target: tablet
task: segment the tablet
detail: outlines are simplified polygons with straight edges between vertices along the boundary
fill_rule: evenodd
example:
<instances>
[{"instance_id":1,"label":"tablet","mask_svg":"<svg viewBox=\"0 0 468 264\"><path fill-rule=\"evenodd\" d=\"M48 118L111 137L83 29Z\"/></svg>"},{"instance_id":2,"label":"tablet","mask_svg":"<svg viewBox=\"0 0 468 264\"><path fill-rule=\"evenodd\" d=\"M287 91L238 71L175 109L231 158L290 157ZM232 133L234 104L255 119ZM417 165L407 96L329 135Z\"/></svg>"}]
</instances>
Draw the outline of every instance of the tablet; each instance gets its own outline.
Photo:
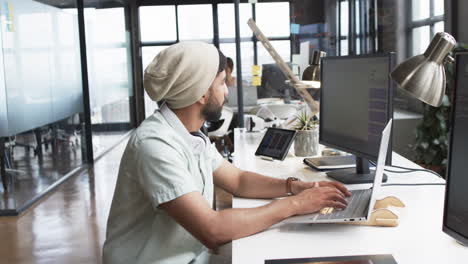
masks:
<instances>
[{"instance_id":1,"label":"tablet","mask_svg":"<svg viewBox=\"0 0 468 264\"><path fill-rule=\"evenodd\" d=\"M284 259L277 259L265 260L265 264L397 264L397 263L391 254L384 254L382 255L373 255L351 256L324 257L312 258L306 258Z\"/></svg>"},{"instance_id":2,"label":"tablet","mask_svg":"<svg viewBox=\"0 0 468 264\"><path fill-rule=\"evenodd\" d=\"M295 130L282 129L278 128L268 128L255 154L257 156L261 156L279 160L284 160L287 154L295 136L296 132Z\"/></svg>"}]
</instances>

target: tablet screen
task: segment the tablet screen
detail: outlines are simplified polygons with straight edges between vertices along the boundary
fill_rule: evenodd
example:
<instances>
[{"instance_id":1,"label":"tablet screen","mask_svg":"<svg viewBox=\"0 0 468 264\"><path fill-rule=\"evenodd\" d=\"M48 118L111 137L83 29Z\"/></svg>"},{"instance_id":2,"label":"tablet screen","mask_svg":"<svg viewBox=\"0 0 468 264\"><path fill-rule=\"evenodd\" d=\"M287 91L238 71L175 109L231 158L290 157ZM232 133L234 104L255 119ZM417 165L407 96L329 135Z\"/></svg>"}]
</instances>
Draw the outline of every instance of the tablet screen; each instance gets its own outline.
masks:
<instances>
[{"instance_id":1,"label":"tablet screen","mask_svg":"<svg viewBox=\"0 0 468 264\"><path fill-rule=\"evenodd\" d=\"M274 159L283 160L287 154L295 136L296 132L295 130L291 130L276 128L268 128L255 154L256 155L270 157Z\"/></svg>"}]
</instances>

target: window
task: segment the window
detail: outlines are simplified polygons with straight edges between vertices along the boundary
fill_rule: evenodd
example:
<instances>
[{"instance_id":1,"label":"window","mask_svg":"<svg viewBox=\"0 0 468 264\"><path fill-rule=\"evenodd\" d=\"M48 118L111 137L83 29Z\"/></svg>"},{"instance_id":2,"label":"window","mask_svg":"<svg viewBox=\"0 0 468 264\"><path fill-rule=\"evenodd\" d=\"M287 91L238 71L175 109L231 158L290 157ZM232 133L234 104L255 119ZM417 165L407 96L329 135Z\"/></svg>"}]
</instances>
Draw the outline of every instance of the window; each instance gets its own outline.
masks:
<instances>
[{"instance_id":1,"label":"window","mask_svg":"<svg viewBox=\"0 0 468 264\"><path fill-rule=\"evenodd\" d=\"M147 69L146 68L151 62L159 53L160 52L170 46L145 46L147 47L142 47L142 62L143 70Z\"/></svg>"},{"instance_id":2,"label":"window","mask_svg":"<svg viewBox=\"0 0 468 264\"><path fill-rule=\"evenodd\" d=\"M90 92L90 102L93 109L127 98L131 95L132 91L131 86L131 79L128 73L131 68L131 62L129 55L130 44L126 37L124 8L109 8L105 9L87 8L84 11L86 23L86 38Z\"/></svg>"},{"instance_id":3,"label":"window","mask_svg":"<svg viewBox=\"0 0 468 264\"><path fill-rule=\"evenodd\" d=\"M236 64L236 55L235 32L235 17L234 4L218 4L219 39L220 43L219 47L225 56L232 58L235 64ZM243 3L239 5L240 19L241 54L242 72L243 79L247 79L251 74L251 69L254 62L253 34L247 23L248 19L253 17L252 4ZM236 65L234 64L233 75L238 77Z\"/></svg>"},{"instance_id":4,"label":"window","mask_svg":"<svg viewBox=\"0 0 468 264\"><path fill-rule=\"evenodd\" d=\"M257 25L268 38L274 38L271 41L277 51L285 61L290 61L291 53L291 49L289 37L290 31L289 3L285 2L277 3L260 3L256 5L256 11L255 16ZM240 20L241 51L242 74L242 78L247 81L251 81L252 71L252 67L254 64L255 56L257 56L257 64L260 65L274 62L269 54L260 42L257 43L257 51L254 50L253 34L247 23L249 18L254 17L252 4L239 4ZM218 4L219 33L220 49L225 55L232 58L236 62L235 28L234 19L234 4ZM232 75L237 76L236 64Z\"/></svg>"},{"instance_id":5,"label":"window","mask_svg":"<svg viewBox=\"0 0 468 264\"><path fill-rule=\"evenodd\" d=\"M280 56L286 62L288 62L290 57L290 41L288 40L281 40L277 41L270 41L271 44L275 49ZM271 64L276 62L274 60L265 48L261 45L261 48L259 48L258 55L258 63L259 65L266 64Z\"/></svg>"},{"instance_id":6,"label":"window","mask_svg":"<svg viewBox=\"0 0 468 264\"><path fill-rule=\"evenodd\" d=\"M430 17L430 1L432 0L411 0L412 4L412 21L416 21L420 20L427 19Z\"/></svg>"},{"instance_id":7,"label":"window","mask_svg":"<svg viewBox=\"0 0 468 264\"><path fill-rule=\"evenodd\" d=\"M407 2L410 4L409 10L411 10L410 14L409 31L410 37L408 38L409 42L408 56L414 56L423 53L429 44L433 36L438 32L444 32L444 0L412 0Z\"/></svg>"},{"instance_id":8,"label":"window","mask_svg":"<svg viewBox=\"0 0 468 264\"><path fill-rule=\"evenodd\" d=\"M362 12L361 14L360 4L360 0L355 0L355 11L356 17L355 15L356 30L355 28L356 34L356 40L355 38L356 44L355 46L356 54L361 54L361 40L362 36L361 31L361 22L364 22L360 20L363 16Z\"/></svg>"},{"instance_id":9,"label":"window","mask_svg":"<svg viewBox=\"0 0 468 264\"><path fill-rule=\"evenodd\" d=\"M219 4L218 7L219 36L221 40L221 38L235 38L235 17L234 4ZM253 33L247 24L248 19L252 17L252 5L244 3L239 5L240 16L239 21L240 19L240 34L241 38L248 37L252 37Z\"/></svg>"},{"instance_id":10,"label":"window","mask_svg":"<svg viewBox=\"0 0 468 264\"><path fill-rule=\"evenodd\" d=\"M131 45L127 30L128 26L124 7L101 8L89 7L84 9L86 40L87 64L89 88L89 97L91 109L92 138L94 157L99 156L112 146L117 140L131 129L132 108L130 102L133 95L133 82L131 52ZM99 1L96 5L100 6L103 1Z\"/></svg>"},{"instance_id":11,"label":"window","mask_svg":"<svg viewBox=\"0 0 468 264\"><path fill-rule=\"evenodd\" d=\"M339 11L340 29L340 46L339 44L340 50L340 55L348 55L348 46L349 24L349 14L348 1L340 1Z\"/></svg>"},{"instance_id":12,"label":"window","mask_svg":"<svg viewBox=\"0 0 468 264\"><path fill-rule=\"evenodd\" d=\"M212 5L206 4L208 5L186 5L178 6L178 12L179 40L207 40L211 42L213 38L213 22Z\"/></svg>"},{"instance_id":13,"label":"window","mask_svg":"<svg viewBox=\"0 0 468 264\"><path fill-rule=\"evenodd\" d=\"M289 38L290 34L290 7L288 2L280 2L278 3L261 3L257 4L256 13L256 21L258 26L267 38L269 38L272 45L285 62L289 62L291 59L291 42ZM258 65L275 63L272 57L261 43L258 43L257 47L258 59Z\"/></svg>"},{"instance_id":14,"label":"window","mask_svg":"<svg viewBox=\"0 0 468 264\"><path fill-rule=\"evenodd\" d=\"M211 43L219 43L219 48L227 57L231 57L236 64L235 23L234 3L221 3L219 4L200 4L144 6L139 6L142 59L143 71L158 53L165 48L180 41L191 40L205 41ZM258 65L275 62L259 41L255 46L256 41L251 30L247 24L249 18L255 18L259 27L277 50L281 57L286 61L290 61L291 57L290 24L290 2L264 2L256 4L246 3L239 4L240 20L242 79L247 82L251 82L252 68L256 60ZM145 93L145 104L146 116L150 115L157 106ZM214 24L216 16L218 33L216 36ZM233 75L238 76L235 64Z\"/></svg>"},{"instance_id":15,"label":"window","mask_svg":"<svg viewBox=\"0 0 468 264\"><path fill-rule=\"evenodd\" d=\"M257 4L256 11L256 21L258 26L267 37L289 37L290 33L290 27L289 2L281 2L279 3L261 3Z\"/></svg>"},{"instance_id":16,"label":"window","mask_svg":"<svg viewBox=\"0 0 468 264\"><path fill-rule=\"evenodd\" d=\"M241 42L241 53L242 73L243 79L248 79L252 75L251 70L254 63L254 56L253 41L248 41L246 42ZM236 43L220 43L220 49L226 57L231 57L234 62L234 66L233 75L237 77L237 68L235 64L236 62Z\"/></svg>"},{"instance_id":17,"label":"window","mask_svg":"<svg viewBox=\"0 0 468 264\"><path fill-rule=\"evenodd\" d=\"M428 26L424 26L420 27L417 27L412 29L412 44L413 42L411 53L413 55L421 54L424 53L425 49L428 45L430 41L430 27ZM421 43L420 45L418 44Z\"/></svg>"},{"instance_id":18,"label":"window","mask_svg":"<svg viewBox=\"0 0 468 264\"><path fill-rule=\"evenodd\" d=\"M164 49L168 47L169 46L144 46L146 47L142 47L142 60L143 72L146 68L159 53L160 52ZM145 112L145 116L147 117L154 113L155 110L158 109L157 103L151 100L146 91L144 91Z\"/></svg>"},{"instance_id":19,"label":"window","mask_svg":"<svg viewBox=\"0 0 468 264\"><path fill-rule=\"evenodd\" d=\"M342 56L345 55L356 55L376 52L378 48L377 47L376 27L375 26L377 22L376 1L370 0L339 0L337 3L337 42L336 53Z\"/></svg>"},{"instance_id":20,"label":"window","mask_svg":"<svg viewBox=\"0 0 468 264\"><path fill-rule=\"evenodd\" d=\"M151 6L147 7L140 7L141 42L172 41L177 41L176 17L176 13L175 6Z\"/></svg>"}]
</instances>

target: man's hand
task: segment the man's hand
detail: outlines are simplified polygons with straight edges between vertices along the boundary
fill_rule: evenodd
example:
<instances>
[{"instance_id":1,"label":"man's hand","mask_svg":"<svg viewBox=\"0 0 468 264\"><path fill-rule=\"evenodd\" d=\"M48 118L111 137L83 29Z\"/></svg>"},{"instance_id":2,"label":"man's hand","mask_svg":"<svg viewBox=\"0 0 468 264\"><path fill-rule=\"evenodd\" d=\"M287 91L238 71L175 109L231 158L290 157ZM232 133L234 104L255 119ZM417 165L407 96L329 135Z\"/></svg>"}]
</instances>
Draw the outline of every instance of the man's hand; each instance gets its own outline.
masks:
<instances>
[{"instance_id":1,"label":"man's hand","mask_svg":"<svg viewBox=\"0 0 468 264\"><path fill-rule=\"evenodd\" d=\"M342 209L346 208L347 202L344 195L341 191L334 187L313 187L305 190L296 195L288 198L292 200L295 207L295 211L297 215L313 213L317 212L323 208L330 207Z\"/></svg>"},{"instance_id":2,"label":"man's hand","mask_svg":"<svg viewBox=\"0 0 468 264\"><path fill-rule=\"evenodd\" d=\"M344 196L349 197L351 194L344 185L338 182L332 181L309 182L298 181L295 181L293 182L292 183L292 191L295 195L300 193L305 190L312 188L323 187L327 187L334 188L340 191Z\"/></svg>"}]
</instances>

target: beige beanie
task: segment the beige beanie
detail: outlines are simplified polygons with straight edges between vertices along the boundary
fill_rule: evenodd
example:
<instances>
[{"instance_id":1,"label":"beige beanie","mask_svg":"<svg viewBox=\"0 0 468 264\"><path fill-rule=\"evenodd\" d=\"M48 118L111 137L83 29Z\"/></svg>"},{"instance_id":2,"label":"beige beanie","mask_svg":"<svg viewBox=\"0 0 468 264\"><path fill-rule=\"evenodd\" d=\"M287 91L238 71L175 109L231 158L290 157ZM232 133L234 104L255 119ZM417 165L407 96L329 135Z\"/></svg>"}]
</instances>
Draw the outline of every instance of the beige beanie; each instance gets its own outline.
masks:
<instances>
[{"instance_id":1,"label":"beige beanie","mask_svg":"<svg viewBox=\"0 0 468 264\"><path fill-rule=\"evenodd\" d=\"M219 66L219 53L216 46L202 42L181 42L167 48L159 53L147 67L144 74L144 88L152 100L156 101L165 100L169 107L173 109L179 109L193 104L201 98L210 87L217 74Z\"/></svg>"}]
</instances>

